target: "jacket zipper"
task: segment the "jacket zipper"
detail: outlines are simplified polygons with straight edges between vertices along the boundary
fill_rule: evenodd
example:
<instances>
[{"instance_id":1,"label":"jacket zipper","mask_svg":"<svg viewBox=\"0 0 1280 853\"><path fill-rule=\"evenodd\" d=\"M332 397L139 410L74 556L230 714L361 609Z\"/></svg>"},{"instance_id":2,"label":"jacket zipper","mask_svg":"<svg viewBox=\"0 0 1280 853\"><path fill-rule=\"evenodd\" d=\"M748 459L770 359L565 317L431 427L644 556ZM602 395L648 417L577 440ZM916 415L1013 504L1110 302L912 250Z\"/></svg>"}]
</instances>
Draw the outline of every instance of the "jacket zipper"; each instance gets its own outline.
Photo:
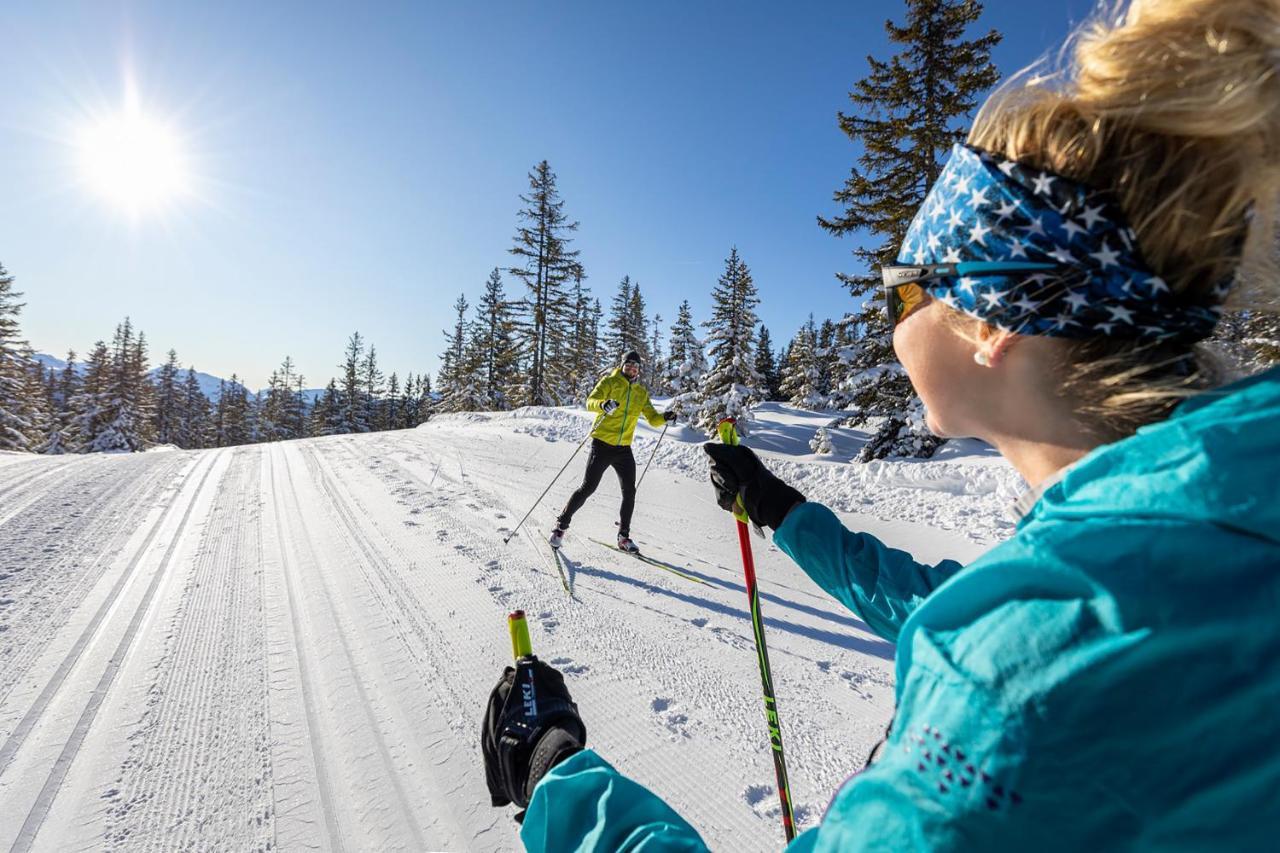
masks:
<instances>
[{"instance_id":1,"label":"jacket zipper","mask_svg":"<svg viewBox=\"0 0 1280 853\"><path fill-rule=\"evenodd\" d=\"M629 402L631 394L632 384L628 381L626 401L618 438L618 445L621 446L624 430L625 432L626 416L629 410Z\"/></svg>"}]
</instances>

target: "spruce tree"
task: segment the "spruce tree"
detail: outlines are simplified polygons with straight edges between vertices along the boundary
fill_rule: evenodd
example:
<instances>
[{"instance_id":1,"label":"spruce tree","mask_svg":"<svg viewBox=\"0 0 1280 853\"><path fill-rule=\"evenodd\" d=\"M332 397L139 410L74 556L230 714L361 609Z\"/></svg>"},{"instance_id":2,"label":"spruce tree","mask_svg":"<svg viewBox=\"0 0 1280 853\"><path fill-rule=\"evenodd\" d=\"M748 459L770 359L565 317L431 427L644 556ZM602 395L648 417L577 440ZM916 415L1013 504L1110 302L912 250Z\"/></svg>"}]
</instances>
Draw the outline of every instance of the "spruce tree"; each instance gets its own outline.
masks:
<instances>
[{"instance_id":1,"label":"spruce tree","mask_svg":"<svg viewBox=\"0 0 1280 853\"><path fill-rule=\"evenodd\" d=\"M30 436L31 425L26 415L27 403L23 397L26 384L26 343L21 337L18 318L24 305L17 300L22 294L13 290L14 279L0 263L0 450L19 451L33 451Z\"/></svg>"},{"instance_id":2,"label":"spruce tree","mask_svg":"<svg viewBox=\"0 0 1280 853\"><path fill-rule=\"evenodd\" d=\"M362 433L368 431L368 425L365 419L365 407L363 399L361 376L361 366L364 353L364 343L359 331L353 333L347 344L346 355L342 367L339 433Z\"/></svg>"},{"instance_id":3,"label":"spruce tree","mask_svg":"<svg viewBox=\"0 0 1280 853\"><path fill-rule=\"evenodd\" d=\"M77 395L70 401L71 431L72 442L78 452L92 452L94 440L105 424L106 403L110 389L112 365L110 351L104 341L98 340L85 363L84 375Z\"/></svg>"},{"instance_id":4,"label":"spruce tree","mask_svg":"<svg viewBox=\"0 0 1280 853\"><path fill-rule=\"evenodd\" d=\"M589 293L582 287L582 274L576 274L572 299L574 307L571 380L572 384L572 397L576 400L583 400L595 386L601 372L599 333L600 306L598 300L592 300Z\"/></svg>"},{"instance_id":5,"label":"spruce tree","mask_svg":"<svg viewBox=\"0 0 1280 853\"><path fill-rule=\"evenodd\" d=\"M180 386L178 377L179 371L176 350L171 348L168 352L166 360L157 373L155 399L156 397L154 430L156 441L160 444L180 445L181 419L181 412L183 392Z\"/></svg>"},{"instance_id":6,"label":"spruce tree","mask_svg":"<svg viewBox=\"0 0 1280 853\"><path fill-rule=\"evenodd\" d=\"M342 395L337 386L335 379L331 379L311 411L309 433L314 436L326 436L339 434L343 432L343 416Z\"/></svg>"},{"instance_id":7,"label":"spruce tree","mask_svg":"<svg viewBox=\"0 0 1280 853\"><path fill-rule=\"evenodd\" d=\"M377 364L376 349L371 343L367 353L361 364L361 375L362 393L364 400L364 419L370 431L378 431L386 429L384 412L383 397L385 391L384 376Z\"/></svg>"},{"instance_id":8,"label":"spruce tree","mask_svg":"<svg viewBox=\"0 0 1280 853\"><path fill-rule=\"evenodd\" d=\"M761 377L761 390L766 400L780 400L781 373L772 348L772 342L769 330L762 324L760 330L757 348L755 366L757 372Z\"/></svg>"},{"instance_id":9,"label":"spruce tree","mask_svg":"<svg viewBox=\"0 0 1280 853\"><path fill-rule=\"evenodd\" d=\"M792 341L787 361L782 369L781 393L784 398L797 407L814 410L825 408L827 402L820 390L820 370L817 349L817 333L812 315Z\"/></svg>"},{"instance_id":10,"label":"spruce tree","mask_svg":"<svg viewBox=\"0 0 1280 853\"><path fill-rule=\"evenodd\" d=\"M251 442L250 401L248 391L234 372L230 379L222 383L219 399L216 405L217 412L216 416L218 429L217 446L223 447L247 444Z\"/></svg>"},{"instance_id":11,"label":"spruce tree","mask_svg":"<svg viewBox=\"0 0 1280 853\"><path fill-rule=\"evenodd\" d=\"M887 61L869 57L870 74L856 83L849 97L855 109L837 114L840 128L862 151L849 177L833 197L844 209L837 216L817 218L821 226L834 235L870 233L873 243L853 249L860 271L836 274L855 298L865 298L852 320L858 327L857 339L849 354L849 371L866 377L852 394L853 422L861 423L872 417L885 417L881 429L896 432L906 423L907 412L916 404L908 379L896 366L888 324L882 310L880 266L893 264L913 216L936 179L953 144L965 138L964 123L984 93L999 77L989 53L1002 37L994 30L974 39L965 38L967 28L979 19L983 6L974 0L906 0L905 24L884 23L889 41L902 49ZM918 435L919 455L930 456L940 442ZM892 442L879 445L891 452Z\"/></svg>"},{"instance_id":12,"label":"spruce tree","mask_svg":"<svg viewBox=\"0 0 1280 853\"><path fill-rule=\"evenodd\" d=\"M195 368L189 365L182 388L183 394L179 446L189 450L210 447L211 420L212 404L200 387Z\"/></svg>"},{"instance_id":13,"label":"spruce tree","mask_svg":"<svg viewBox=\"0 0 1280 853\"><path fill-rule=\"evenodd\" d=\"M526 284L528 292L525 298L513 306L516 310L517 342L521 358L528 364L528 384L521 403L536 405L556 405L561 401L554 396L554 387L565 380L565 365L550 362L549 357L556 349L556 343L567 332L572 311L564 286L580 269L577 259L578 250L569 248L570 236L578 227L563 211L564 203L557 190L556 177L544 159L528 174L530 193L519 197L526 206L518 212L519 223L511 252L521 263L508 271Z\"/></svg>"},{"instance_id":14,"label":"spruce tree","mask_svg":"<svg viewBox=\"0 0 1280 853\"><path fill-rule=\"evenodd\" d=\"M481 362L483 409L499 411L509 408L507 392L518 380L517 354L512 335L513 320L499 269L494 267L487 279L484 292L476 308L475 333ZM578 277L577 286L580 292L582 277Z\"/></svg>"},{"instance_id":15,"label":"spruce tree","mask_svg":"<svg viewBox=\"0 0 1280 853\"><path fill-rule=\"evenodd\" d=\"M88 451L93 452L134 452L144 449L151 443L152 390L148 375L145 336L135 335L131 320L127 317L117 327L111 348L110 370L105 392L99 392L100 414L97 431L88 441Z\"/></svg>"},{"instance_id":16,"label":"spruce tree","mask_svg":"<svg viewBox=\"0 0 1280 853\"><path fill-rule=\"evenodd\" d=\"M54 421L48 442L42 452L53 455L79 452L80 448L76 439L74 406L82 388L82 382L76 362L76 351L69 350L63 368L57 375L53 383L51 398L54 414Z\"/></svg>"},{"instance_id":17,"label":"spruce tree","mask_svg":"<svg viewBox=\"0 0 1280 853\"><path fill-rule=\"evenodd\" d=\"M661 315L655 313L651 325L651 332L648 344L648 359L645 364L651 386L649 390L651 394L665 395L667 391L664 384L663 357L661 346L661 327L662 319Z\"/></svg>"},{"instance_id":18,"label":"spruce tree","mask_svg":"<svg viewBox=\"0 0 1280 853\"><path fill-rule=\"evenodd\" d=\"M444 331L446 338L446 349L440 356L441 365L438 372L438 389L441 395L440 410L446 412L465 411L464 396L464 385L468 382L470 370L468 363L469 350L468 343L466 312L469 306L464 294L460 294L454 304L455 320L453 329Z\"/></svg>"},{"instance_id":19,"label":"spruce tree","mask_svg":"<svg viewBox=\"0 0 1280 853\"><path fill-rule=\"evenodd\" d=\"M684 300L678 308L677 319L671 327L671 335L663 385L672 397L670 407L681 417L687 416L696 404L698 392L703 377L707 371L707 363L702 341L697 337L688 300Z\"/></svg>"},{"instance_id":20,"label":"spruce tree","mask_svg":"<svg viewBox=\"0 0 1280 853\"><path fill-rule=\"evenodd\" d=\"M739 257L734 246L712 293L712 318L703 325L708 331L707 343L712 365L703 378L699 389L700 403L696 417L698 426L712 435L721 419L728 417L737 418L739 434L746 435L749 428L750 406L761 399L759 387L761 379L754 366L754 331L758 321L754 308L759 304L756 287L747 266Z\"/></svg>"}]
</instances>

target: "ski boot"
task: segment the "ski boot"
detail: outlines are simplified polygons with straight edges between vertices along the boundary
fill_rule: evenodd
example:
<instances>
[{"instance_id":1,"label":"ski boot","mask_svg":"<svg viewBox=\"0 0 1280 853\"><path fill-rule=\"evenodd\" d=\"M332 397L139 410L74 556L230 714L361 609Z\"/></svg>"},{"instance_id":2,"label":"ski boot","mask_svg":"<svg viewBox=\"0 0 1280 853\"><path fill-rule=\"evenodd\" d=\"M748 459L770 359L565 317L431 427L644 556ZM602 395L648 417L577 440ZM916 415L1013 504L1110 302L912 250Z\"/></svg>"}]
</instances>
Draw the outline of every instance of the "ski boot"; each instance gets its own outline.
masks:
<instances>
[{"instance_id":1,"label":"ski boot","mask_svg":"<svg viewBox=\"0 0 1280 853\"><path fill-rule=\"evenodd\" d=\"M618 549L626 553L638 555L640 552L638 547L629 536L619 533L617 539L617 545Z\"/></svg>"},{"instance_id":2,"label":"ski boot","mask_svg":"<svg viewBox=\"0 0 1280 853\"><path fill-rule=\"evenodd\" d=\"M549 539L550 546L554 549L558 549L561 547L566 531L560 527L556 527L553 531Z\"/></svg>"}]
</instances>

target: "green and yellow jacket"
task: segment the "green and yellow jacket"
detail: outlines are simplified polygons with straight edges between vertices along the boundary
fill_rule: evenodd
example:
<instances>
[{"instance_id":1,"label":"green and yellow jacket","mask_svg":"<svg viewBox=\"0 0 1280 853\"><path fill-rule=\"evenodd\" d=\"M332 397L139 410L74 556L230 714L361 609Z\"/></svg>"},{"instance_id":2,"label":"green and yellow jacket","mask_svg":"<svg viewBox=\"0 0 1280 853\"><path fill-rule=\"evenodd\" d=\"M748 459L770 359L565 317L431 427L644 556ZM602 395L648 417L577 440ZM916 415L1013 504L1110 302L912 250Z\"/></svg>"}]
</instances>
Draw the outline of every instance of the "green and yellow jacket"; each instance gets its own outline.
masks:
<instances>
[{"instance_id":1,"label":"green and yellow jacket","mask_svg":"<svg viewBox=\"0 0 1280 853\"><path fill-rule=\"evenodd\" d=\"M616 400L619 405L613 412L602 416L592 433L592 437L616 446L629 446L632 442L637 421L642 413L651 426L662 427L665 422L663 416L653 407L646 389L638 382L631 382L623 374L619 367L601 378L586 401L586 409L597 414L602 414L604 402L611 399Z\"/></svg>"}]
</instances>

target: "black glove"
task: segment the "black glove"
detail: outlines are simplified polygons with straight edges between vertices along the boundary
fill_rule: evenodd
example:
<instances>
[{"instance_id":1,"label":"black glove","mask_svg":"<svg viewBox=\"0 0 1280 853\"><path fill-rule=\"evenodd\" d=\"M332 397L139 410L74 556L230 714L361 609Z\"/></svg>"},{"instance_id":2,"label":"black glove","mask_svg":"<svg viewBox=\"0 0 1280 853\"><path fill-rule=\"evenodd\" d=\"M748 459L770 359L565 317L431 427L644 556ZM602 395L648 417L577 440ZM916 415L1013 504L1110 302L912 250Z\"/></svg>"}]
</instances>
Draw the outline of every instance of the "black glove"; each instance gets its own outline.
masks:
<instances>
[{"instance_id":1,"label":"black glove","mask_svg":"<svg viewBox=\"0 0 1280 853\"><path fill-rule=\"evenodd\" d=\"M766 469L753 452L745 446L707 443L702 446L711 459L711 480L716 491L717 503L724 509L733 511L736 499L740 496L749 517L756 525L777 529L794 506L805 501L803 494L784 483Z\"/></svg>"},{"instance_id":2,"label":"black glove","mask_svg":"<svg viewBox=\"0 0 1280 853\"><path fill-rule=\"evenodd\" d=\"M677 420L677 416L676 412L672 410L669 410L663 413L663 418L665 422L669 424L674 422Z\"/></svg>"},{"instance_id":3,"label":"black glove","mask_svg":"<svg viewBox=\"0 0 1280 853\"><path fill-rule=\"evenodd\" d=\"M618 408L619 404L616 400L608 399L602 405L602 410L604 414L608 415Z\"/></svg>"},{"instance_id":4,"label":"black glove","mask_svg":"<svg viewBox=\"0 0 1280 853\"><path fill-rule=\"evenodd\" d=\"M533 657L519 660L515 668L505 667L501 680L490 694L481 733L481 743L492 806L499 807L514 802L522 808L527 807L534 789L545 773L556 764L581 750L586 742L585 727L559 671Z\"/></svg>"}]
</instances>

